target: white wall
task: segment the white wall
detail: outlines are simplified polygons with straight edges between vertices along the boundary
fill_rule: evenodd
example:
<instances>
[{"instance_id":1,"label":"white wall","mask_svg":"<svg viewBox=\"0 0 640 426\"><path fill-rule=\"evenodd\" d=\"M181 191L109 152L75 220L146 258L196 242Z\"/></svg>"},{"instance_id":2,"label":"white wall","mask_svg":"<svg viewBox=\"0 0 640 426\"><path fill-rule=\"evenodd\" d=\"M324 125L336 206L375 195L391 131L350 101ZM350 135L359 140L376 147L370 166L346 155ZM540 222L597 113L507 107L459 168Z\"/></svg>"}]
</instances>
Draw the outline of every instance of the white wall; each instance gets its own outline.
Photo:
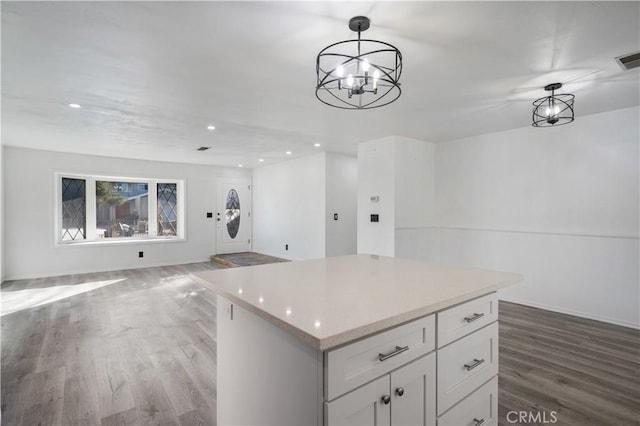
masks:
<instances>
[{"instance_id":1,"label":"white wall","mask_svg":"<svg viewBox=\"0 0 640 426\"><path fill-rule=\"evenodd\" d=\"M394 256L395 226L395 157L395 136L362 143L358 145L358 173L357 226L357 253L366 253L390 256ZM370 222L370 214L379 214L379 222L375 223ZM372 202L370 196L379 196L379 202Z\"/></svg>"},{"instance_id":2,"label":"white wall","mask_svg":"<svg viewBox=\"0 0 640 426\"><path fill-rule=\"evenodd\" d=\"M636 107L577 118L572 124L556 128L537 129L528 127L438 144L436 148L436 186L437 226L397 232L396 255L524 273L525 281L501 292L503 299L634 327L640 326L639 227L639 173L640 109Z\"/></svg>"},{"instance_id":3,"label":"white wall","mask_svg":"<svg viewBox=\"0 0 640 426\"><path fill-rule=\"evenodd\" d=\"M394 256L396 245L396 233L400 230L408 231L432 225L434 221L435 179L434 159L435 147L433 143L397 136L393 136L363 143L358 146L358 252ZM369 216L373 213L379 214L380 223L372 223ZM379 202L371 202L371 196L379 196Z\"/></svg>"},{"instance_id":4,"label":"white wall","mask_svg":"<svg viewBox=\"0 0 640 426\"><path fill-rule=\"evenodd\" d=\"M326 256L336 256L357 253L357 201L358 165L356 157L326 152ZM338 221L334 220L334 213L338 213Z\"/></svg>"},{"instance_id":5,"label":"white wall","mask_svg":"<svg viewBox=\"0 0 640 426\"><path fill-rule=\"evenodd\" d=\"M316 155L291 160L273 165L253 169L253 251L273 256L296 260L325 257L326 168L324 152ZM286 243L290 249L285 250Z\"/></svg>"},{"instance_id":6,"label":"white wall","mask_svg":"<svg viewBox=\"0 0 640 426\"><path fill-rule=\"evenodd\" d=\"M206 212L215 212L216 190L216 176L248 176L250 172L245 170L196 165L135 160L39 151L5 146L4 158L5 188L5 271L6 279L28 278L76 273L206 261L215 249L214 218L206 218ZM56 204L53 193L55 172L73 172L131 177L160 177L186 179L186 242L156 242L109 245L54 246L54 211ZM138 258L138 251L144 251L144 258Z\"/></svg>"},{"instance_id":7,"label":"white wall","mask_svg":"<svg viewBox=\"0 0 640 426\"><path fill-rule=\"evenodd\" d=\"M4 205L3 201L4 197L4 177L3 147L0 137L0 284L4 281L5 277L4 262Z\"/></svg>"},{"instance_id":8,"label":"white wall","mask_svg":"<svg viewBox=\"0 0 640 426\"><path fill-rule=\"evenodd\" d=\"M400 137L396 137L395 148L395 213L395 223L396 233L399 229L431 226L435 223L435 144L419 140Z\"/></svg>"}]
</instances>

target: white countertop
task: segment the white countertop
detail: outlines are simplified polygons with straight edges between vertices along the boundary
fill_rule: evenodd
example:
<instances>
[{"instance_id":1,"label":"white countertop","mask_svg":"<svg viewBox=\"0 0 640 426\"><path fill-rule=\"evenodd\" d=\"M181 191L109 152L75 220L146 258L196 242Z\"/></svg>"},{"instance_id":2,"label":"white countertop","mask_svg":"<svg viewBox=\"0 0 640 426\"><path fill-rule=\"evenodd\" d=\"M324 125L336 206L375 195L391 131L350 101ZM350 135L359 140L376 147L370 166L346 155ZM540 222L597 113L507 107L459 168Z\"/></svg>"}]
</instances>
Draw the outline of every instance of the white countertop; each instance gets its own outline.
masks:
<instances>
[{"instance_id":1,"label":"white countertop","mask_svg":"<svg viewBox=\"0 0 640 426\"><path fill-rule=\"evenodd\" d=\"M521 274L490 271L481 269L457 267L417 261L363 254L199 272L191 274L194 279L216 293L295 335L317 349L325 350L435 312L497 290L522 280Z\"/></svg>"}]
</instances>

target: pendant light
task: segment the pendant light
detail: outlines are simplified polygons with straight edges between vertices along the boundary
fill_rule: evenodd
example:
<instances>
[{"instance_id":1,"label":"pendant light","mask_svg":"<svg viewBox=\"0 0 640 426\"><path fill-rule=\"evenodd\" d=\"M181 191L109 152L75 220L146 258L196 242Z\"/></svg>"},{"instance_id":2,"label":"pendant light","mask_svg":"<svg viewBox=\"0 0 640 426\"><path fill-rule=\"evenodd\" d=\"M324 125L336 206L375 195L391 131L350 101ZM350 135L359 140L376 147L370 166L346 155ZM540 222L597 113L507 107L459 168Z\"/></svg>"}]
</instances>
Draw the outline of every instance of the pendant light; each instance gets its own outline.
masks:
<instances>
[{"instance_id":1,"label":"pendant light","mask_svg":"<svg viewBox=\"0 0 640 426\"><path fill-rule=\"evenodd\" d=\"M390 104L399 98L401 92L399 79L402 71L402 54L396 47L386 42L361 38L361 33L367 30L370 26L370 20L363 16L356 16L349 21L349 27L352 31L357 32L357 40L346 40L332 44L321 50L317 57L316 64L317 79L316 96L321 102L333 107L345 109L370 109Z\"/></svg>"},{"instance_id":2,"label":"pendant light","mask_svg":"<svg viewBox=\"0 0 640 426\"><path fill-rule=\"evenodd\" d=\"M543 88L547 91L551 91L551 95L540 98L533 102L533 121L532 125L535 127L547 127L563 125L574 121L574 111L573 107L575 95L571 94L557 94L554 92L562 87L562 83L552 83Z\"/></svg>"}]
</instances>

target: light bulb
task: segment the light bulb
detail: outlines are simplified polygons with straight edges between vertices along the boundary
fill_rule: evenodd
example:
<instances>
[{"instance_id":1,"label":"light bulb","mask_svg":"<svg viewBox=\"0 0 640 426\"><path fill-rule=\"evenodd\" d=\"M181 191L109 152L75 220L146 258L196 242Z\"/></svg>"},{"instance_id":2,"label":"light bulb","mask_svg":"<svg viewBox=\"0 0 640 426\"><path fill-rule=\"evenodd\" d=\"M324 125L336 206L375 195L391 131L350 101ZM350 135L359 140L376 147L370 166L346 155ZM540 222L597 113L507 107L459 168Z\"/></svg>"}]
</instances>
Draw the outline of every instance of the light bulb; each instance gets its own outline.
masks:
<instances>
[{"instance_id":1,"label":"light bulb","mask_svg":"<svg viewBox=\"0 0 640 426\"><path fill-rule=\"evenodd\" d=\"M550 104L552 105L546 107L545 114L548 118L549 117L553 115L558 115L560 112L560 107L554 103Z\"/></svg>"},{"instance_id":2,"label":"light bulb","mask_svg":"<svg viewBox=\"0 0 640 426\"><path fill-rule=\"evenodd\" d=\"M347 78L346 82L349 87L352 87L354 82L354 78L353 78L352 74L349 74Z\"/></svg>"},{"instance_id":3,"label":"light bulb","mask_svg":"<svg viewBox=\"0 0 640 426\"><path fill-rule=\"evenodd\" d=\"M362 68L366 75L367 72L368 73L370 65L367 59L364 59L362 62Z\"/></svg>"},{"instance_id":4,"label":"light bulb","mask_svg":"<svg viewBox=\"0 0 640 426\"><path fill-rule=\"evenodd\" d=\"M373 75L374 80L373 83L373 88L376 89L377 87L377 83L380 76L380 73L378 69L375 69Z\"/></svg>"},{"instance_id":5,"label":"light bulb","mask_svg":"<svg viewBox=\"0 0 640 426\"><path fill-rule=\"evenodd\" d=\"M344 69L342 65L339 65L336 69L336 73L338 77L342 78L344 74Z\"/></svg>"}]
</instances>

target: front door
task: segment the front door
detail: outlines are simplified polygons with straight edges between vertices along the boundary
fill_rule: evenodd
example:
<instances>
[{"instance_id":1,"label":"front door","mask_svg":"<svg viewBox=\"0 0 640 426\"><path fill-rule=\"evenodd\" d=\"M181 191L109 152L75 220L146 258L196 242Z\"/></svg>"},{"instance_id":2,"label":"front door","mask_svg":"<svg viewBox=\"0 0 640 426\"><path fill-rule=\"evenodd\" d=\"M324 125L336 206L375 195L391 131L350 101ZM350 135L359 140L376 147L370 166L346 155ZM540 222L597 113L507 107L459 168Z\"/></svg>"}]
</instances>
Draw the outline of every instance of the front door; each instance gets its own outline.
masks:
<instances>
[{"instance_id":1,"label":"front door","mask_svg":"<svg viewBox=\"0 0 640 426\"><path fill-rule=\"evenodd\" d=\"M250 177L242 178L218 178L217 194L216 228L217 254L246 252L251 250L251 206Z\"/></svg>"}]
</instances>

